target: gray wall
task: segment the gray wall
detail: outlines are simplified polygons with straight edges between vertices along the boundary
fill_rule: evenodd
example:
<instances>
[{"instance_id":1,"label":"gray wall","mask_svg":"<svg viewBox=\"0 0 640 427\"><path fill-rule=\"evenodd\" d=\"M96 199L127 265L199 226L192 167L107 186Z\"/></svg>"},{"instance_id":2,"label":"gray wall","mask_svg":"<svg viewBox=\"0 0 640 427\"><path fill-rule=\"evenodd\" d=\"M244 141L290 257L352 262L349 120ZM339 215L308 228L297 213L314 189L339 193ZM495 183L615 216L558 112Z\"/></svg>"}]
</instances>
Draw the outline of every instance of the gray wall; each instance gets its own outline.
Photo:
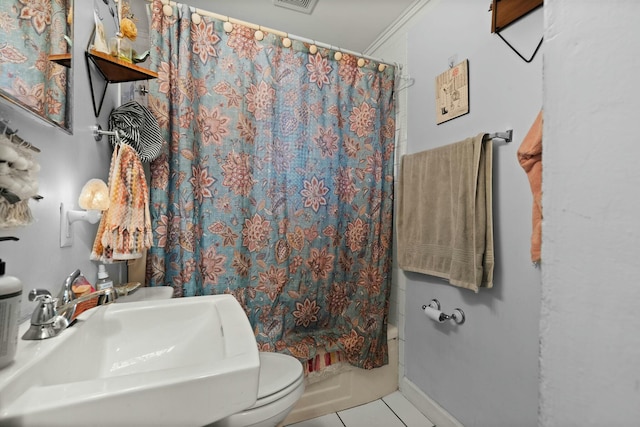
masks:
<instances>
[{"instance_id":1,"label":"gray wall","mask_svg":"<svg viewBox=\"0 0 640 427\"><path fill-rule=\"evenodd\" d=\"M60 216L59 211L61 202L78 210L77 199L84 184L90 178L100 178L107 181L111 150L105 138L102 143L94 141L90 127L98 122L106 129L108 114L114 106L116 87L110 87L100 120L94 117L84 54L93 25L93 10L90 6L77 4L75 8L75 35L73 56L74 89L73 112L74 134L70 135L58 129L41 124L20 111L1 106L2 116L11 120L11 127L19 130L19 135L42 150L37 157L41 167L39 175L39 194L45 198L38 202L30 202L36 222L26 227L0 230L0 236L15 236L19 238L19 242L0 242L0 258L7 262L6 274L18 277L22 281L24 293L33 288L45 288L57 293L63 281L70 272L79 267L92 283L96 280L97 264L88 259L98 226L82 222L73 224L75 240L73 247L59 248ZM108 268L115 281L126 280L126 266L118 265ZM22 317L30 315L34 305L23 294ZM98 77L93 79L97 86L96 93L102 89L103 82Z\"/></svg>"},{"instance_id":2,"label":"gray wall","mask_svg":"<svg viewBox=\"0 0 640 427\"><path fill-rule=\"evenodd\" d=\"M467 427L532 426L537 424L538 378L538 327L540 303L540 270L532 265L529 255L532 198L527 177L517 161L516 152L542 105L542 51L529 65L520 59L495 35L490 33L491 14L487 10L488 2L464 0L431 0L426 11L408 32L408 71L416 84L408 89L408 154L455 142L482 132L514 130L514 141L509 144L494 144L494 214L496 265L494 287L476 293L454 287L435 277L406 272L405 376L410 381ZM436 126L434 83L436 76L446 70L451 56L456 56L458 62L468 58L470 79L470 114ZM539 10L505 31L504 35L527 56L532 53L543 32L543 12ZM465 325L437 324L427 319L420 308L433 298L437 298L447 313L459 306L467 316Z\"/></svg>"},{"instance_id":3,"label":"gray wall","mask_svg":"<svg viewBox=\"0 0 640 427\"><path fill-rule=\"evenodd\" d=\"M638 25L640 2L624 0L601 2L567 1L551 1L545 4L546 25L544 75L545 132L543 173L545 218L543 229L543 252L544 256L541 331L540 426L579 426L636 426L640 424L640 317L638 313L640 265L640 204L639 189L640 183L638 125L640 114L640 87L637 80L640 67Z\"/></svg>"}]
</instances>

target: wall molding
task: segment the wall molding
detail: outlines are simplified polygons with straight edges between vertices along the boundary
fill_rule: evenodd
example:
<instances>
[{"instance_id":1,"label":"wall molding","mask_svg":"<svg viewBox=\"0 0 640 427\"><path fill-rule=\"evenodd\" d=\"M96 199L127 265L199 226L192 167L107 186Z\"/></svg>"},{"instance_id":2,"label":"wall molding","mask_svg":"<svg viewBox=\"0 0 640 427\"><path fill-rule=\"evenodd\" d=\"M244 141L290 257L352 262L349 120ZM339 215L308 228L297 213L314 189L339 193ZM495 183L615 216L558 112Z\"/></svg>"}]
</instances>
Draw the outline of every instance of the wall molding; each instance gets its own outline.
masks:
<instances>
[{"instance_id":1,"label":"wall molding","mask_svg":"<svg viewBox=\"0 0 640 427\"><path fill-rule=\"evenodd\" d=\"M379 48L399 30L405 26L409 21L412 18L425 6L432 0L417 0L409 6L400 16L385 29L363 53L368 56Z\"/></svg>"},{"instance_id":2,"label":"wall molding","mask_svg":"<svg viewBox=\"0 0 640 427\"><path fill-rule=\"evenodd\" d=\"M434 424L438 427L465 427L436 402L427 395L413 383L405 377L404 377L400 383L400 390L403 396L409 401Z\"/></svg>"}]
</instances>

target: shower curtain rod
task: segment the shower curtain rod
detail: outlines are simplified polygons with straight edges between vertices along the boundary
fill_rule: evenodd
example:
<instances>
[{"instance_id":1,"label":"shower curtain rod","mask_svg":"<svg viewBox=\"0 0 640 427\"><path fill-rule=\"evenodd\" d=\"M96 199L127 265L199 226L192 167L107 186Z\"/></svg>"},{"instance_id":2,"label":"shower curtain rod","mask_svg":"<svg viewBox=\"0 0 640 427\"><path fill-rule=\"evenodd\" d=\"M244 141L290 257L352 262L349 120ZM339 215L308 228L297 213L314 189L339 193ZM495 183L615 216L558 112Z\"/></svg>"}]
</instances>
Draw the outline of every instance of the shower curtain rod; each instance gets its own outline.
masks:
<instances>
[{"instance_id":1,"label":"shower curtain rod","mask_svg":"<svg viewBox=\"0 0 640 427\"><path fill-rule=\"evenodd\" d=\"M391 63L383 59L370 56L317 41L288 33L256 24L244 21L234 18L190 6L191 11L203 16L211 17L223 21L245 26L253 29L275 34L281 37L290 39L314 45L318 47L325 48L333 50L355 56L389 66L395 67L399 70L401 69L400 65L396 63ZM162 0L162 5L178 6L176 5L182 4L172 1ZM150 3L154 0L145 0Z\"/></svg>"}]
</instances>

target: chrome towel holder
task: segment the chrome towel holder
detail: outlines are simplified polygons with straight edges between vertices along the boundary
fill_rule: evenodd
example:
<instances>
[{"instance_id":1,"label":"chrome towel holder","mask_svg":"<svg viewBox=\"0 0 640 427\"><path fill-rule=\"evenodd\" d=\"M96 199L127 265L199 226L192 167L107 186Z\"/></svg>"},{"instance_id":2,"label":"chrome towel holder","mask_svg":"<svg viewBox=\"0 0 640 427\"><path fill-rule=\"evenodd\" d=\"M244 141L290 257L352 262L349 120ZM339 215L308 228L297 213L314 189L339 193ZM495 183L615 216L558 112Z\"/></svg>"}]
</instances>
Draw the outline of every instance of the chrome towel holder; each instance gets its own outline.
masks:
<instances>
[{"instance_id":1,"label":"chrome towel holder","mask_svg":"<svg viewBox=\"0 0 640 427\"><path fill-rule=\"evenodd\" d=\"M488 139L501 139L505 141L507 143L511 142L513 137L513 129L508 129L507 131L503 132L497 132L489 134L488 135Z\"/></svg>"},{"instance_id":2,"label":"chrome towel holder","mask_svg":"<svg viewBox=\"0 0 640 427\"><path fill-rule=\"evenodd\" d=\"M100 124L97 124L91 127L91 128L94 139L98 142L102 140L102 136L105 135L110 136L115 136L118 140L120 136L118 132L118 130L108 131L103 130Z\"/></svg>"}]
</instances>

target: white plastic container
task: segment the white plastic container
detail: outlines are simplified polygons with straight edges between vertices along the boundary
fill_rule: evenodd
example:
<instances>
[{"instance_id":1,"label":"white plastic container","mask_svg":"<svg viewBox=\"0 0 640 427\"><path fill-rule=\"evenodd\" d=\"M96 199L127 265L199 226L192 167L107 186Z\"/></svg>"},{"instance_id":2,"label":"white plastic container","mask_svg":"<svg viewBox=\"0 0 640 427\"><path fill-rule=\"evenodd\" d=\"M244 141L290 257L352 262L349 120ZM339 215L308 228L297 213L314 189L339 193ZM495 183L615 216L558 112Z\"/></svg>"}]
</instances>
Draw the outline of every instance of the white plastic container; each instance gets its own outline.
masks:
<instances>
[{"instance_id":1,"label":"white plastic container","mask_svg":"<svg viewBox=\"0 0 640 427\"><path fill-rule=\"evenodd\" d=\"M100 264L98 268L98 280L96 283L96 290L101 290L109 288L113 288L113 282L106 271L104 264Z\"/></svg>"},{"instance_id":2,"label":"white plastic container","mask_svg":"<svg viewBox=\"0 0 640 427\"><path fill-rule=\"evenodd\" d=\"M19 321L22 293L22 284L17 278L4 275L5 269L5 263L0 260L0 369L4 368L14 360L17 346Z\"/></svg>"}]
</instances>

